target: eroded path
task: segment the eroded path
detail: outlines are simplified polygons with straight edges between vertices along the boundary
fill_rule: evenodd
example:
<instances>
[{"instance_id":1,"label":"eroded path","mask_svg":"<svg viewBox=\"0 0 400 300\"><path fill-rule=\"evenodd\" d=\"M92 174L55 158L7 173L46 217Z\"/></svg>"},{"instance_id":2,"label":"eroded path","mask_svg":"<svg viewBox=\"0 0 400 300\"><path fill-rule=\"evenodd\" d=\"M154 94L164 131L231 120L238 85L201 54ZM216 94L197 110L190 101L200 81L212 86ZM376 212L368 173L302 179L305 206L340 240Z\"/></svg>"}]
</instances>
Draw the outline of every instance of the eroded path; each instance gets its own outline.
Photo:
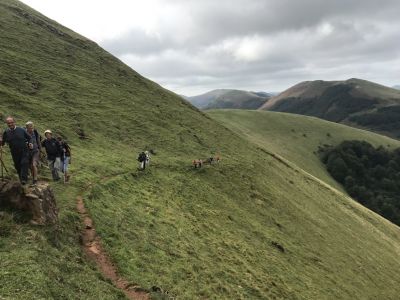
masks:
<instances>
[{"instance_id":1,"label":"eroded path","mask_svg":"<svg viewBox=\"0 0 400 300\"><path fill-rule=\"evenodd\" d=\"M92 220L88 214L82 197L77 197L77 209L84 223L84 227L82 231L82 246L86 255L95 262L103 276L108 279L118 288L122 290L129 299L135 299L139 300L150 299L148 292L118 275L117 269L107 254L102 247L100 238L96 233Z\"/></svg>"}]
</instances>

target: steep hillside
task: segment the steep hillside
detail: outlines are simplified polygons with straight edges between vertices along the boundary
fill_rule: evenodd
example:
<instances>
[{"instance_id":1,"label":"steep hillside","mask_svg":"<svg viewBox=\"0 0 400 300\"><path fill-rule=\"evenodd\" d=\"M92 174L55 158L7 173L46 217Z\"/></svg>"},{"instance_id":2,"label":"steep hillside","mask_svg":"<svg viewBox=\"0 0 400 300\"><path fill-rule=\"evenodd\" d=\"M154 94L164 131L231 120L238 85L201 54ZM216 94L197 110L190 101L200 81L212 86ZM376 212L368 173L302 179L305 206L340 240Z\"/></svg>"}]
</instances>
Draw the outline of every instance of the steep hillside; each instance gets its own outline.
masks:
<instances>
[{"instance_id":1,"label":"steep hillside","mask_svg":"<svg viewBox=\"0 0 400 300\"><path fill-rule=\"evenodd\" d=\"M271 152L278 154L287 160L314 176L339 189L342 189L337 183L329 174L320 159L318 151L327 145L331 146L335 146L346 140L360 140L367 141L375 146L382 145L390 149L394 149L400 147L400 142L381 135L312 117L286 113L262 111L213 110L206 113L243 137Z\"/></svg>"},{"instance_id":2,"label":"steep hillside","mask_svg":"<svg viewBox=\"0 0 400 300\"><path fill-rule=\"evenodd\" d=\"M360 127L387 134L393 137L400 137L400 91L360 79L351 79L344 81L322 81L320 80L300 83L292 87L273 98L260 108L266 110L279 111L314 116L331 121L347 124Z\"/></svg>"},{"instance_id":3,"label":"steep hillside","mask_svg":"<svg viewBox=\"0 0 400 300\"><path fill-rule=\"evenodd\" d=\"M190 97L185 97L188 101L197 107L201 109L218 109L222 108L245 109L257 109L267 101L271 96L270 94L263 92L254 92L238 90L224 89L217 89L219 90L214 90L201 95Z\"/></svg>"},{"instance_id":4,"label":"steep hillside","mask_svg":"<svg viewBox=\"0 0 400 300\"><path fill-rule=\"evenodd\" d=\"M41 131L50 128L66 137L73 149L72 181L70 185L53 184L60 209L60 225L52 228L30 226L21 220L18 212L5 211L0 214L0 299L120 299L124 296L99 274L94 265L88 262L79 246L79 232L82 225L75 210L76 197L81 194L105 247L122 276L145 288L156 286L180 299L363 299L368 298L397 299L399 293L400 243L400 229L345 196L259 146L251 144L173 94L141 76L93 43L13 0L1 0L0 5L0 110L2 115L15 114L19 125L29 119L35 122ZM154 149L154 153L149 171L136 171L136 155L142 149ZM194 158L204 158L214 154L221 155L221 163L198 170L192 169L191 162ZM8 151L6 163L10 166Z\"/></svg>"}]
</instances>

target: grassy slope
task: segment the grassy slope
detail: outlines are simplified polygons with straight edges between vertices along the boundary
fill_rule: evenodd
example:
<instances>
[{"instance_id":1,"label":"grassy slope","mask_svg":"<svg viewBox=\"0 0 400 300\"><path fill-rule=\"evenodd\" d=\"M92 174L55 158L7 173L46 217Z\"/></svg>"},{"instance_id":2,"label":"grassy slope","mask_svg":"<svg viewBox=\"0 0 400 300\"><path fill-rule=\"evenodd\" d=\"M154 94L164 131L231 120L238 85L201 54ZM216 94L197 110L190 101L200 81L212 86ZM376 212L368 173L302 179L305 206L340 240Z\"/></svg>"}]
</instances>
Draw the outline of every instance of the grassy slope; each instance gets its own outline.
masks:
<instances>
[{"instance_id":1,"label":"grassy slope","mask_svg":"<svg viewBox=\"0 0 400 300\"><path fill-rule=\"evenodd\" d=\"M254 111L217 110L207 112L212 117L221 122L226 126L252 142L274 153L278 154L314 176L339 189L341 188L326 170L319 158L318 151L318 147L326 145L337 145L345 140L365 140L376 146L383 145L390 148L400 147L400 142L374 133L323 120L317 118L300 115L276 112L260 111Z\"/></svg>"},{"instance_id":2,"label":"grassy slope","mask_svg":"<svg viewBox=\"0 0 400 300\"><path fill-rule=\"evenodd\" d=\"M204 114L188 105L177 96L148 81L90 42L42 17L24 6L11 0L3 0L0 4L0 109L3 114L15 114L19 121L32 119L41 130L49 127L66 135L73 148L73 183L67 187L55 185L60 208L61 230L57 240L53 229L38 228L9 220L9 213L0 222L10 229L0 239L0 296L14 299L55 298L88 299L110 299L122 297L84 259L78 245L78 219L74 208L75 196L83 192L90 212L110 254L123 275L145 287L156 285L183 299L204 298L245 298L324 299L374 298L396 299L399 292L400 233L398 228L360 206L343 195L274 158L259 147L251 145ZM224 158L220 165L197 172L190 168L190 160L216 153ZM137 152L145 148L156 150L151 169L145 173L135 171ZM285 248L284 254L272 244L276 242ZM78 139L82 129L88 139ZM21 12L11 7L21 7ZM248 161L256 156L257 161Z\"/></svg>"}]
</instances>

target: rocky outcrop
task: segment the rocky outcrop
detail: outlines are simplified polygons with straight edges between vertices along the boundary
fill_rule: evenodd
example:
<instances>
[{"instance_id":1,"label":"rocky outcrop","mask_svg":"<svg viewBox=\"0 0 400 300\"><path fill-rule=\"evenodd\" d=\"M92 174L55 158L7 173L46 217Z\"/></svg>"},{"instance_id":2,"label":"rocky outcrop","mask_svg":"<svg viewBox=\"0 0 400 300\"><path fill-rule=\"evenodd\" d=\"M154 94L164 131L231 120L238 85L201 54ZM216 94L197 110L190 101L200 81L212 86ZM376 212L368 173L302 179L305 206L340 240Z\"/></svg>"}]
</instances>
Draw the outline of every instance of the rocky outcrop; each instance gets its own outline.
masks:
<instances>
[{"instance_id":1,"label":"rocky outcrop","mask_svg":"<svg viewBox=\"0 0 400 300\"><path fill-rule=\"evenodd\" d=\"M58 211L54 194L50 186L46 183L40 183L35 186L27 187L22 186L19 182L11 181L0 181L0 209L9 209L23 211L31 218L31 223L43 225L48 224L55 224L58 220Z\"/></svg>"}]
</instances>

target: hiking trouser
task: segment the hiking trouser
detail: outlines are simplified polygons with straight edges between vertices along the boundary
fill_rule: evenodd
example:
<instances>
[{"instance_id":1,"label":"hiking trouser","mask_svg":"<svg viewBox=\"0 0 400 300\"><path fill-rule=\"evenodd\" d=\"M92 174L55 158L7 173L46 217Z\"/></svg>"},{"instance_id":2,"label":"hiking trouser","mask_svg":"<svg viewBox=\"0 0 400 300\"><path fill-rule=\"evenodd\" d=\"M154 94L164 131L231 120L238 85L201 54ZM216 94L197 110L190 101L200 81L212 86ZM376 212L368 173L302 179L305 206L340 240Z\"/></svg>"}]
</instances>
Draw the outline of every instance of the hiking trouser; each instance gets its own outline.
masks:
<instances>
[{"instance_id":1,"label":"hiking trouser","mask_svg":"<svg viewBox=\"0 0 400 300\"><path fill-rule=\"evenodd\" d=\"M143 170L145 170L146 166L146 162L144 161L143 160L140 164L140 168Z\"/></svg>"},{"instance_id":2,"label":"hiking trouser","mask_svg":"<svg viewBox=\"0 0 400 300\"><path fill-rule=\"evenodd\" d=\"M11 152L12 157L14 165L19 177L19 180L26 183L28 179L29 161L29 154L28 149L24 149L18 150L13 149Z\"/></svg>"},{"instance_id":3,"label":"hiking trouser","mask_svg":"<svg viewBox=\"0 0 400 300\"><path fill-rule=\"evenodd\" d=\"M67 156L62 160L61 159L61 163L60 168L61 172L66 173L64 172L68 172L69 162L70 162L70 158L71 157Z\"/></svg>"},{"instance_id":4,"label":"hiking trouser","mask_svg":"<svg viewBox=\"0 0 400 300\"><path fill-rule=\"evenodd\" d=\"M56 158L55 160L48 160L48 165L52 174L52 177L54 181L60 180L59 172L60 168L60 158Z\"/></svg>"}]
</instances>

